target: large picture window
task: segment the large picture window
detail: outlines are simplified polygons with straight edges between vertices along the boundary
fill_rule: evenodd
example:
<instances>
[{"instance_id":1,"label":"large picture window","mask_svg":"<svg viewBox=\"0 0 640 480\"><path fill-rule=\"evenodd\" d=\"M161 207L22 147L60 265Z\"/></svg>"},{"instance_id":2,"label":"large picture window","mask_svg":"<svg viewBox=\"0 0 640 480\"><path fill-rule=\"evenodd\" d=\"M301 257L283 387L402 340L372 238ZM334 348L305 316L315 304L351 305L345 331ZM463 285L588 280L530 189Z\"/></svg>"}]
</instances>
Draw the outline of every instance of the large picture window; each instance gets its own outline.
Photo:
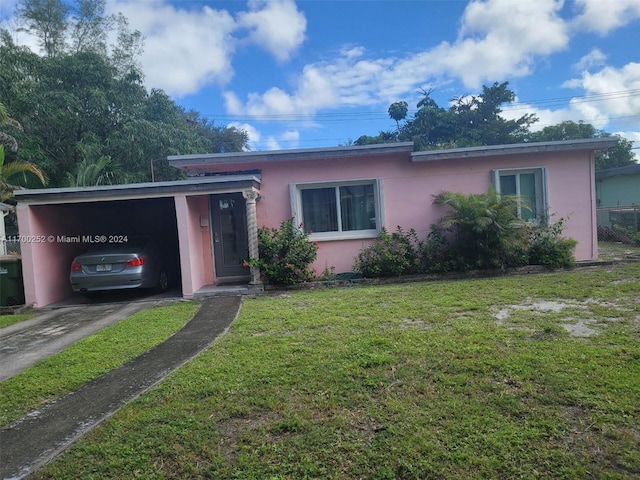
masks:
<instances>
[{"instance_id":1,"label":"large picture window","mask_svg":"<svg viewBox=\"0 0 640 480\"><path fill-rule=\"evenodd\" d=\"M305 231L311 233L313 239L362 238L377 236L382 225L381 216L381 181L376 180L350 182L310 184L295 184L291 185L292 209L297 221L303 224Z\"/></svg>"},{"instance_id":2,"label":"large picture window","mask_svg":"<svg viewBox=\"0 0 640 480\"><path fill-rule=\"evenodd\" d=\"M497 193L505 195L513 195L517 197L517 216L524 220L539 223L546 221L547 209L546 186L546 171L544 167L539 168L523 169L495 170L493 173L493 180Z\"/></svg>"}]
</instances>

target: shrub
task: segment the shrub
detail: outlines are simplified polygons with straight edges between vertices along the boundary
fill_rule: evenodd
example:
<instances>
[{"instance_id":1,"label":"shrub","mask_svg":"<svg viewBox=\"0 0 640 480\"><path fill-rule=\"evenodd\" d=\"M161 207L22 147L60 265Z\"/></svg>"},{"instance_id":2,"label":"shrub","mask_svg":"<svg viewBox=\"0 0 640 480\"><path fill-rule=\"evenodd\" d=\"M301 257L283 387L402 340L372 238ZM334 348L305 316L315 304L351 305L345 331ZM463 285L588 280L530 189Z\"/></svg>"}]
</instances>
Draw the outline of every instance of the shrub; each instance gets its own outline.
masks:
<instances>
[{"instance_id":1,"label":"shrub","mask_svg":"<svg viewBox=\"0 0 640 480\"><path fill-rule=\"evenodd\" d=\"M309 266L317 257L317 244L309 241L309 234L294 224L294 218L281 222L279 229L263 227L258 229L259 249L259 260L252 259L246 262L246 265L256 266L260 268L264 281L271 284L282 285L290 285L315 279L315 274Z\"/></svg>"},{"instance_id":2,"label":"shrub","mask_svg":"<svg viewBox=\"0 0 640 480\"><path fill-rule=\"evenodd\" d=\"M561 235L564 228L565 220L566 219L562 218L555 223L544 225L538 225L529 227L529 246L528 250L529 260L528 264L537 265L542 265L557 268L569 267L575 265L575 259L573 253L577 243L574 239L563 238Z\"/></svg>"},{"instance_id":3,"label":"shrub","mask_svg":"<svg viewBox=\"0 0 640 480\"><path fill-rule=\"evenodd\" d=\"M492 187L487 194L474 194L468 195L452 192L442 192L435 196L434 203L450 207L449 211L436 223L431 226L431 231L424 242L420 241L413 229L405 233L400 226L392 235L383 228L377 242L363 249L356 258L354 268L358 272L367 277L397 276L410 273L433 273L495 268L502 269L532 264L561 268L576 264L573 254L577 241L561 237L564 228L565 218L553 224L533 225L517 218L516 210L517 198L513 196L498 195Z\"/></svg>"},{"instance_id":4,"label":"shrub","mask_svg":"<svg viewBox=\"0 0 640 480\"><path fill-rule=\"evenodd\" d=\"M417 238L416 232L412 229L406 233L399 226L396 231L390 235L384 227L380 232L377 242L363 249L355 259L354 270L366 277L377 277L398 276L404 274L417 273L421 271L420 249L421 245Z\"/></svg>"},{"instance_id":5,"label":"shrub","mask_svg":"<svg viewBox=\"0 0 640 480\"><path fill-rule=\"evenodd\" d=\"M421 243L420 253L421 267L421 271L425 273L435 273L467 270L471 268L462 257L457 256L451 249L449 238L452 235L444 229L438 224L432 224L430 232L425 242Z\"/></svg>"},{"instance_id":6,"label":"shrub","mask_svg":"<svg viewBox=\"0 0 640 480\"><path fill-rule=\"evenodd\" d=\"M526 264L527 259L526 250L527 236L526 223L516 217L516 198L508 195L499 195L492 187L487 194L466 194L444 191L435 196L433 203L450 207L449 211L437 224L438 229L449 234L448 241L449 245L445 254L449 261L467 268L481 269L514 267Z\"/></svg>"}]
</instances>

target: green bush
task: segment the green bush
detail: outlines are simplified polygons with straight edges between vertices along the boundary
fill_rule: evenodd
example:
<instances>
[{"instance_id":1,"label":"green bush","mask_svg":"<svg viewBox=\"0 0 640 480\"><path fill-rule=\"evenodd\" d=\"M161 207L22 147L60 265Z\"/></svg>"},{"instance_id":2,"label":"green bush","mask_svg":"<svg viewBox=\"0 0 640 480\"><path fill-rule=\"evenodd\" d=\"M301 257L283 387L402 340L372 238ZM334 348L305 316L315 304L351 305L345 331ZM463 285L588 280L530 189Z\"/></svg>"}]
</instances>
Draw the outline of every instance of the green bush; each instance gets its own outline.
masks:
<instances>
[{"instance_id":1,"label":"green bush","mask_svg":"<svg viewBox=\"0 0 640 480\"><path fill-rule=\"evenodd\" d=\"M554 223L543 225L537 225L529 227L529 245L528 252L529 258L528 263L534 265L542 265L554 268L560 268L569 267L575 265L574 250L578 242L573 239L563 238L561 235L564 228L565 219L563 218Z\"/></svg>"},{"instance_id":2,"label":"green bush","mask_svg":"<svg viewBox=\"0 0 640 480\"><path fill-rule=\"evenodd\" d=\"M453 271L463 271L471 268L462 257L457 256L451 248L449 238L451 235L438 224L432 224L430 233L428 235L426 241L421 243L420 248L420 254L421 272L426 273L437 273Z\"/></svg>"},{"instance_id":3,"label":"green bush","mask_svg":"<svg viewBox=\"0 0 640 480\"><path fill-rule=\"evenodd\" d=\"M452 192L442 192L434 197L434 203L450 207L448 212L436 223L431 226L431 231L425 241L420 241L413 229L405 233L400 226L392 235L383 229L377 242L361 250L355 261L354 270L366 277L387 277L413 273L435 273L476 269L504 269L533 264L559 268L575 265L573 254L577 241L561 237L564 226L565 218L553 224L533 225L517 218L516 211L517 197L497 194L493 188L486 194L474 194L468 195Z\"/></svg>"},{"instance_id":4,"label":"green bush","mask_svg":"<svg viewBox=\"0 0 640 480\"><path fill-rule=\"evenodd\" d=\"M309 266L317 257L318 244L308 241L309 234L304 232L303 229L294 224L294 218L281 222L279 229L263 227L258 229L259 249L259 260L252 259L245 262L246 265L259 267L265 282L277 285L287 285L314 280L316 275Z\"/></svg>"},{"instance_id":5,"label":"green bush","mask_svg":"<svg viewBox=\"0 0 640 480\"><path fill-rule=\"evenodd\" d=\"M508 195L499 195L491 187L487 194L464 194L445 191L435 195L434 204L449 206L449 211L437 222L437 228L448 234L448 247L444 253L446 262L472 269L510 268L526 264L527 258L526 252L527 236L526 223L517 218L516 211L517 199Z\"/></svg>"},{"instance_id":6,"label":"green bush","mask_svg":"<svg viewBox=\"0 0 640 480\"><path fill-rule=\"evenodd\" d=\"M396 231L390 235L384 227L380 233L377 242L363 249L355 259L354 270L366 277L382 277L397 276L405 274L417 273L421 271L420 249L421 245L417 238L416 232L412 229L406 233L399 226Z\"/></svg>"}]
</instances>

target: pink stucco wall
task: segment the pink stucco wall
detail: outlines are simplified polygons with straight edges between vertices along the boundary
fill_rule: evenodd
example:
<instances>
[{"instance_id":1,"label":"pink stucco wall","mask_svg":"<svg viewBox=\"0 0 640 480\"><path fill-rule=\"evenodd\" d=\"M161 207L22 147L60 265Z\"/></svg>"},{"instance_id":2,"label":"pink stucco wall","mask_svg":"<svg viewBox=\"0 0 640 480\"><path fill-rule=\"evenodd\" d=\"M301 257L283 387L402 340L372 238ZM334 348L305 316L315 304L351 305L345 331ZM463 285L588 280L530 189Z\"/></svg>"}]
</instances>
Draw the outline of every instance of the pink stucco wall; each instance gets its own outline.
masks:
<instances>
[{"instance_id":1,"label":"pink stucco wall","mask_svg":"<svg viewBox=\"0 0 640 480\"><path fill-rule=\"evenodd\" d=\"M82 242L74 243L61 241L58 237L67 237L124 234L133 235L163 235L171 237L175 235L175 213L171 197L160 199L140 199L101 201L46 205L30 205L19 203L17 210L20 233L24 240L21 244L25 298L26 303L40 307L51 304L75 295L69 283L69 268L74 257L87 251L90 245Z\"/></svg>"},{"instance_id":2,"label":"pink stucco wall","mask_svg":"<svg viewBox=\"0 0 640 480\"><path fill-rule=\"evenodd\" d=\"M213 262L209 222L210 220L208 195L189 196L177 195L175 199L178 226L180 261L182 277L182 289L184 297L192 297L196 291L205 285L213 284L214 280L213 273Z\"/></svg>"},{"instance_id":3,"label":"pink stucco wall","mask_svg":"<svg viewBox=\"0 0 640 480\"><path fill-rule=\"evenodd\" d=\"M68 278L70 265L74 257L83 252L86 246L76 243L66 243L58 241L58 236L73 236L82 234L82 222L78 222L74 216L69 215L69 210L63 206L34 206L18 205L17 212L21 236L26 240L20 243L23 263L23 273L25 293L25 301L27 305L44 306L66 298L73 294Z\"/></svg>"},{"instance_id":4,"label":"pink stucco wall","mask_svg":"<svg viewBox=\"0 0 640 480\"><path fill-rule=\"evenodd\" d=\"M258 222L260 226L277 227L282 220L291 217L289 183L383 178L383 190L385 227L392 232L398 225L405 229L415 228L421 238L426 237L430 225L444 214L445 207L432 205L432 196L440 191L447 190L466 193L483 193L489 190L492 169L547 167L548 200L552 219L568 217L564 234L579 241L575 256L579 260L594 259L597 255L595 232L592 160L588 151L553 154L530 154L423 162L411 162L408 153L380 156L312 160L244 163L242 169L262 169L261 201L257 205ZM321 241L315 268L319 273L327 266L334 266L337 272L352 270L354 258L363 247L370 244L372 239ZM238 166L218 165L208 168L213 171L226 171Z\"/></svg>"}]
</instances>

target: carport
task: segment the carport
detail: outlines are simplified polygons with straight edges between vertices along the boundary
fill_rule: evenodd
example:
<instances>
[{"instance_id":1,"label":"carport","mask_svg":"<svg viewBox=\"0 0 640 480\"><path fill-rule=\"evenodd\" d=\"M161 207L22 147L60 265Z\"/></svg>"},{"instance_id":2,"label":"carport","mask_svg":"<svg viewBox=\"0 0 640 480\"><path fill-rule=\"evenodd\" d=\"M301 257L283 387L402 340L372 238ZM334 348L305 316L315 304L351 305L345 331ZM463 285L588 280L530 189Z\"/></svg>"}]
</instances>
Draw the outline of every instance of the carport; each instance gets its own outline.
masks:
<instances>
[{"instance_id":1,"label":"carport","mask_svg":"<svg viewBox=\"0 0 640 480\"><path fill-rule=\"evenodd\" d=\"M175 254L176 273L173 284L180 287L183 296L189 298L202 287L227 281L259 283L258 269L249 269L238 265L240 258L257 257L257 233L255 207L260 185L259 175L222 175L191 178L183 181L33 190L19 190L15 192L20 239L26 304L40 307L63 300L74 295L69 282L69 268L74 257L86 251L95 243L108 243L121 241L122 236L154 236L167 243Z\"/></svg>"}]
</instances>

